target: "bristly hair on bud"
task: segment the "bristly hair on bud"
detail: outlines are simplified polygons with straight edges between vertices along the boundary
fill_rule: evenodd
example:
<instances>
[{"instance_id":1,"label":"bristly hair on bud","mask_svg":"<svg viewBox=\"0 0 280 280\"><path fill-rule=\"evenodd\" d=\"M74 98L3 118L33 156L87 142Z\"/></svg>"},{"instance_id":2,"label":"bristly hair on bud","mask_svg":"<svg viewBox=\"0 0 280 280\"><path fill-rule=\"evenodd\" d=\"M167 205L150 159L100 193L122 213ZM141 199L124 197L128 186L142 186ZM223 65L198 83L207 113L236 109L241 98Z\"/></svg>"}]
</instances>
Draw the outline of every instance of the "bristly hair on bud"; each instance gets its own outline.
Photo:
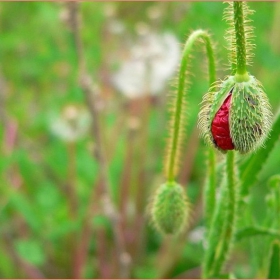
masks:
<instances>
[{"instance_id":1,"label":"bristly hair on bud","mask_svg":"<svg viewBox=\"0 0 280 280\"><path fill-rule=\"evenodd\" d=\"M234 74L236 70L237 60L237 55L236 51L237 47L236 42L236 35L234 19L234 13L233 2L225 2L229 5L224 10L224 14L223 19L228 23L229 27L226 32L225 38L227 42L228 56L231 69L233 74ZM254 55L253 50L255 48L255 44L253 42L254 35L253 30L254 32L254 27L249 24L253 21L248 17L255 12L249 8L247 2L240 2L242 6L243 14L243 21L245 41L246 57L246 62L247 66L252 64L252 59Z\"/></svg>"},{"instance_id":2,"label":"bristly hair on bud","mask_svg":"<svg viewBox=\"0 0 280 280\"><path fill-rule=\"evenodd\" d=\"M261 84L255 77L251 76L249 82L236 83L232 96L232 101L230 119L231 136L236 149L242 153L246 153L257 149L262 146L270 131L272 123L272 114L270 105L267 96L264 92Z\"/></svg>"},{"instance_id":3,"label":"bristly hair on bud","mask_svg":"<svg viewBox=\"0 0 280 280\"><path fill-rule=\"evenodd\" d=\"M154 225L158 230L160 232L164 234L177 234L181 232L185 229L189 221L190 211L190 207L187 196L182 186L174 182L167 182L159 187L154 196L152 201L151 208L152 221Z\"/></svg>"},{"instance_id":4,"label":"bristly hair on bud","mask_svg":"<svg viewBox=\"0 0 280 280\"><path fill-rule=\"evenodd\" d=\"M234 149L242 153L247 153L255 150L262 146L269 133L271 128L272 116L271 107L260 83L255 77L249 74L249 81L245 82L237 82L235 76L229 76L217 86L218 91L211 90L204 96L202 108L199 114L199 120L198 125L201 131L202 136L208 144L212 145L223 152Z\"/></svg>"}]
</instances>

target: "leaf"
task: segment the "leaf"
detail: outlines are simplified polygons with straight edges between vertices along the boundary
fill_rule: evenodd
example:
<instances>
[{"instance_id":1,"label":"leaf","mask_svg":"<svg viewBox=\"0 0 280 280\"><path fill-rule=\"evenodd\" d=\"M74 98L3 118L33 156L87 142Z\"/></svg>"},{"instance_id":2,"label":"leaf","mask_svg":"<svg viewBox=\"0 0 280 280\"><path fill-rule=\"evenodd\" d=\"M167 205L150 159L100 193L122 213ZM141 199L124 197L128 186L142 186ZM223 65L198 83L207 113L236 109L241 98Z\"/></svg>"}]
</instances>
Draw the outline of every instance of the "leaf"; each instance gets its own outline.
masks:
<instances>
[{"instance_id":1,"label":"leaf","mask_svg":"<svg viewBox=\"0 0 280 280\"><path fill-rule=\"evenodd\" d=\"M279 241L275 241L272 243L271 250L271 255L268 274L268 279L280 279L280 245Z\"/></svg>"},{"instance_id":2,"label":"leaf","mask_svg":"<svg viewBox=\"0 0 280 280\"><path fill-rule=\"evenodd\" d=\"M11 197L11 204L16 211L22 215L29 226L36 232L40 232L41 228L42 230L41 220L40 216L36 210L36 205L32 204L25 196L19 193L14 193Z\"/></svg>"},{"instance_id":3,"label":"leaf","mask_svg":"<svg viewBox=\"0 0 280 280\"><path fill-rule=\"evenodd\" d=\"M7 252L7 248L5 246L5 242L3 239L5 238L3 238L0 243L0 264L1 262L0 272L1 278L16 278L16 274L17 275L14 267L15 267L14 263L10 256Z\"/></svg>"},{"instance_id":4,"label":"leaf","mask_svg":"<svg viewBox=\"0 0 280 280\"><path fill-rule=\"evenodd\" d=\"M20 240L16 242L15 247L17 251L21 258L32 264L37 265L42 265L45 261L46 258L41 242L40 242L33 240Z\"/></svg>"},{"instance_id":5,"label":"leaf","mask_svg":"<svg viewBox=\"0 0 280 280\"><path fill-rule=\"evenodd\" d=\"M271 134L265 143L265 147L258 150L258 152L254 153L247 159L242 163L240 165L240 176L242 184L241 195L243 197L247 195L249 191L250 186L251 186L255 183L260 172L263 166L268 158L280 136L280 108L277 113L273 124Z\"/></svg>"},{"instance_id":6,"label":"leaf","mask_svg":"<svg viewBox=\"0 0 280 280\"><path fill-rule=\"evenodd\" d=\"M252 237L262 235L266 235L280 238L280 232L276 231L276 230L264 228L258 227L246 227L248 228L244 228L238 231L236 235L236 240L239 241L244 238Z\"/></svg>"},{"instance_id":7,"label":"leaf","mask_svg":"<svg viewBox=\"0 0 280 280\"><path fill-rule=\"evenodd\" d=\"M81 227L81 221L79 220L61 220L61 222L57 224L55 228L49 233L48 238L53 242L58 240L62 238L66 238L69 234L72 234L78 231Z\"/></svg>"}]
</instances>

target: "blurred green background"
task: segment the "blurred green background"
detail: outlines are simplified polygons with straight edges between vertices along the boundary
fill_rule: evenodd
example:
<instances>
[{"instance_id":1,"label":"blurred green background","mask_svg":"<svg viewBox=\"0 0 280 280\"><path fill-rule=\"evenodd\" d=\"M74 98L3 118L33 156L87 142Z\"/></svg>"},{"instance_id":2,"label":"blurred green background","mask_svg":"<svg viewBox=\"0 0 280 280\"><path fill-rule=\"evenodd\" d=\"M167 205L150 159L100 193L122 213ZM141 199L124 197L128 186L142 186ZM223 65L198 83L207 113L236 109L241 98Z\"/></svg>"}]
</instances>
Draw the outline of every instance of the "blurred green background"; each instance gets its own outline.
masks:
<instances>
[{"instance_id":1,"label":"blurred green background","mask_svg":"<svg viewBox=\"0 0 280 280\"><path fill-rule=\"evenodd\" d=\"M216 45L218 76L222 80L228 73L226 43L224 36L227 25L222 19L225 4L217 2L84 2L80 4L82 23L81 33L84 44L87 67L98 88L103 145L108 163L112 199L121 216L121 226L127 254L120 256L113 235L112 224L102 210L100 190L99 166L95 156L95 139L91 132L91 122L82 92L77 83L77 60L69 23L69 12L67 3L35 2L0 2L0 88L1 146L0 169L0 278L119 278L121 274L118 264L118 258L123 258L128 267L126 276L134 278L186 278L199 277L202 256L203 226L201 191L205 176L205 145L198 137L196 122L202 96L207 90L207 63L201 47L194 51L190 77L187 136L183 157L180 181L186 188L193 206L193 217L189 232L177 238L161 237L149 224L146 211L150 196L158 185L163 183L162 168L163 157L167 134L168 110L168 93L174 91L173 85L181 49L190 32L199 28L209 30ZM249 7L256 11L251 17L255 28L255 55L249 71L261 81L275 112L279 106L280 72L280 4L276 2L250 2ZM248 219L260 223L265 219L266 207L267 180L272 175L279 173L280 159L280 148L278 144L262 172L257 185L251 191L250 207L252 215ZM238 244L230 264L239 278L262 276L262 268L256 258L250 258L250 241ZM257 236L255 242L262 242Z\"/></svg>"}]
</instances>

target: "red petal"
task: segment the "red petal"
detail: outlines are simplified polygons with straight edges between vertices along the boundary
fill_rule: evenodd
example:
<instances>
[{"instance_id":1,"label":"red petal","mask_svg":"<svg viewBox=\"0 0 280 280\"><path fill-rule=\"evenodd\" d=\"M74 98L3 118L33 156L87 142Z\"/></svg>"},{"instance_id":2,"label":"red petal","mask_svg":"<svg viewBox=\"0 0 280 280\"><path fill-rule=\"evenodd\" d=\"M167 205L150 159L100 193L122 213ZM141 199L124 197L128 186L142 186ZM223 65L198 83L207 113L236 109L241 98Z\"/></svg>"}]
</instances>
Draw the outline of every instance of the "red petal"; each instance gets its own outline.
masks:
<instances>
[{"instance_id":1,"label":"red petal","mask_svg":"<svg viewBox=\"0 0 280 280\"><path fill-rule=\"evenodd\" d=\"M225 150L233 150L234 146L232 140L230 136L229 121L229 110L231 98L231 93L225 100L224 102L216 114L213 121L211 126L211 130L214 140L215 143L220 149Z\"/></svg>"}]
</instances>

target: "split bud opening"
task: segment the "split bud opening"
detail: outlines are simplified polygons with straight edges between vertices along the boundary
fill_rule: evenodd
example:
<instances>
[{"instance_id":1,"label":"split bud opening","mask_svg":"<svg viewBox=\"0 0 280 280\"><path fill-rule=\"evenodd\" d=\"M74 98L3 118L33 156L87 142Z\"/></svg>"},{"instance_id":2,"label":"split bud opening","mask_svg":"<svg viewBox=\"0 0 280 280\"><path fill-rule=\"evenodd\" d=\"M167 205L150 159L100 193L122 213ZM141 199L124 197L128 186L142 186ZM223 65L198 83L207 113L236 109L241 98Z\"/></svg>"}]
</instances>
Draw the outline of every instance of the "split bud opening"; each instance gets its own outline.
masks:
<instances>
[{"instance_id":1,"label":"split bud opening","mask_svg":"<svg viewBox=\"0 0 280 280\"><path fill-rule=\"evenodd\" d=\"M223 152L234 149L244 154L257 149L263 144L271 128L272 117L271 108L267 97L259 81L254 77L250 75L247 81L238 82L235 76L230 76L226 79L218 86L219 90L217 91L212 90L204 96L202 109L199 115L199 127L205 140L218 149Z\"/></svg>"}]
</instances>

